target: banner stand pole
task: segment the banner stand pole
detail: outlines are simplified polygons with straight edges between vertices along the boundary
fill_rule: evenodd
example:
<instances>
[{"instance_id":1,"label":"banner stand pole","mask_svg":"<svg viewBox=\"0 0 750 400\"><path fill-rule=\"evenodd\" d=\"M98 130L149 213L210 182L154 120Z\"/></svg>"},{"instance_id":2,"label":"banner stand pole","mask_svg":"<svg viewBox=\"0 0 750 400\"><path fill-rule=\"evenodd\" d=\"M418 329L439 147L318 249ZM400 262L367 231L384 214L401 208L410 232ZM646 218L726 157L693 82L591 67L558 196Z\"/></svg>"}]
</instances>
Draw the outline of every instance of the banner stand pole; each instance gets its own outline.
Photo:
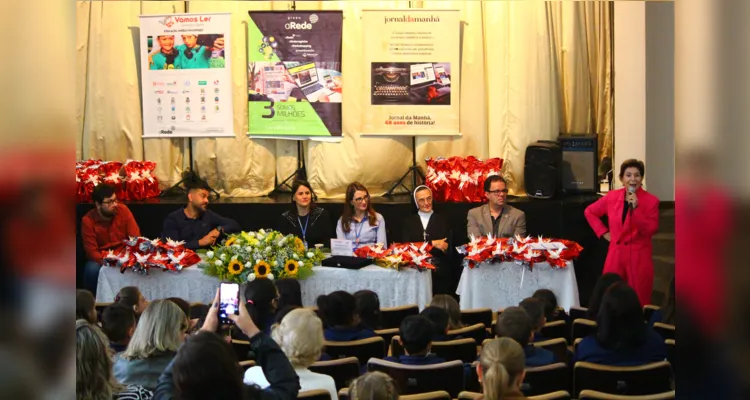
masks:
<instances>
[{"instance_id":1,"label":"banner stand pole","mask_svg":"<svg viewBox=\"0 0 750 400\"><path fill-rule=\"evenodd\" d=\"M292 189L291 183L297 179L306 180L306 167L304 162L303 149L303 144L301 140L297 140L297 169L283 181L274 188L274 192L279 192L283 191L283 188L286 187L290 190Z\"/></svg>"},{"instance_id":2,"label":"banner stand pole","mask_svg":"<svg viewBox=\"0 0 750 400\"><path fill-rule=\"evenodd\" d=\"M159 197L183 196L187 194L187 189L182 185L187 182L193 182L202 180L202 178L195 172L193 156L193 152L192 137L188 137L188 148L189 166L182 172L182 179L169 188L164 190L160 193ZM220 198L220 194L214 189L209 186L209 194L214 193L216 199Z\"/></svg>"},{"instance_id":3,"label":"banner stand pole","mask_svg":"<svg viewBox=\"0 0 750 400\"><path fill-rule=\"evenodd\" d=\"M384 196L389 197L398 194L407 194L412 192L410 191L417 187L418 183L418 177L420 177L424 183L425 177L424 175L417 165L416 156L416 136L412 136L412 164L407 171L391 188ZM412 189L410 189L404 185L404 180L411 175ZM397 193L396 191L400 186L405 192Z\"/></svg>"}]
</instances>

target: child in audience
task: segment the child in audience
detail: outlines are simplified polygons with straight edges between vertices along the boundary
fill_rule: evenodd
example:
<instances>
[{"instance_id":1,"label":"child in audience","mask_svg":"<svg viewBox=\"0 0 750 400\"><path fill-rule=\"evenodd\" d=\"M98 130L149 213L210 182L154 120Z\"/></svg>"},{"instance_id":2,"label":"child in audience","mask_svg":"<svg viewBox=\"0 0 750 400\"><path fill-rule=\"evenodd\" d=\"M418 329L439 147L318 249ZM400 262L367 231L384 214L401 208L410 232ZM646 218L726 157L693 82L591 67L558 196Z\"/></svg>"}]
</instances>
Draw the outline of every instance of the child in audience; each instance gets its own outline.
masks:
<instances>
[{"instance_id":1,"label":"child in audience","mask_svg":"<svg viewBox=\"0 0 750 400\"><path fill-rule=\"evenodd\" d=\"M445 310L441 308L433 306L428 306L420 314L432 322L435 328L433 339L433 342L437 342L453 340L452 338L447 335L448 330L449 316Z\"/></svg>"},{"instance_id":2,"label":"child in audience","mask_svg":"<svg viewBox=\"0 0 750 400\"><path fill-rule=\"evenodd\" d=\"M114 302L124 305L133 309L137 320L148 305L148 301L136 286L128 286L121 289L115 297Z\"/></svg>"},{"instance_id":3,"label":"child in audience","mask_svg":"<svg viewBox=\"0 0 750 400\"><path fill-rule=\"evenodd\" d=\"M667 355L667 350L663 338L657 333L646 325L640 301L635 291L624 282L618 282L609 287L602 300L597 319L597 333L583 339L576 348L574 362L583 361L612 366L635 366L665 360Z\"/></svg>"},{"instance_id":4,"label":"child in audience","mask_svg":"<svg viewBox=\"0 0 750 400\"><path fill-rule=\"evenodd\" d=\"M543 302L545 315L547 322L551 322L561 320L569 324L569 317L565 311L558 306L556 295L550 289L539 289L531 296L538 299Z\"/></svg>"},{"instance_id":5,"label":"child in audience","mask_svg":"<svg viewBox=\"0 0 750 400\"><path fill-rule=\"evenodd\" d=\"M384 373L376 371L367 373L352 381L349 387L349 400L399 400L399 394L395 383L391 377Z\"/></svg>"},{"instance_id":6,"label":"child in audience","mask_svg":"<svg viewBox=\"0 0 750 400\"><path fill-rule=\"evenodd\" d=\"M433 297L429 305L430 306L438 307L443 309L449 314L449 324L448 322L449 331L463 328L464 326L461 320L460 306L454 298L448 295L440 294Z\"/></svg>"},{"instance_id":7,"label":"child in audience","mask_svg":"<svg viewBox=\"0 0 750 400\"><path fill-rule=\"evenodd\" d=\"M541 331L546 323L546 319L544 311L544 304L537 298L530 297L523 300L518 306L525 310L530 319L532 324L533 336L532 342L538 342L547 340L548 339L542 336Z\"/></svg>"},{"instance_id":8,"label":"child in audience","mask_svg":"<svg viewBox=\"0 0 750 400\"><path fill-rule=\"evenodd\" d=\"M354 293L354 296L356 300L356 305L357 313L362 324L364 326L373 330L381 329L381 318L379 297L374 291L368 290L361 290Z\"/></svg>"},{"instance_id":9,"label":"child in audience","mask_svg":"<svg viewBox=\"0 0 750 400\"><path fill-rule=\"evenodd\" d=\"M587 310L587 319L594 321L596 321L602 299L607 289L615 283L624 281L617 273L605 273L597 281L591 294Z\"/></svg>"},{"instance_id":10,"label":"child in audience","mask_svg":"<svg viewBox=\"0 0 750 400\"><path fill-rule=\"evenodd\" d=\"M134 311L132 309L120 304L112 304L105 309L102 314L102 329L108 338L110 343L109 346L115 353L119 353L125 351L134 333L136 324Z\"/></svg>"},{"instance_id":11,"label":"child in audience","mask_svg":"<svg viewBox=\"0 0 750 400\"><path fill-rule=\"evenodd\" d=\"M265 334L270 335L280 295L273 280L267 279L256 279L248 283L244 291L246 302L246 307L253 321L261 330Z\"/></svg>"},{"instance_id":12,"label":"child in audience","mask_svg":"<svg viewBox=\"0 0 750 400\"><path fill-rule=\"evenodd\" d=\"M285 278L274 281L279 295L277 310L280 310L290 306L303 307L302 300L301 287L298 279L293 278Z\"/></svg>"},{"instance_id":13,"label":"child in audience","mask_svg":"<svg viewBox=\"0 0 750 400\"><path fill-rule=\"evenodd\" d=\"M187 319L188 319L189 325L188 333L193 333L197 329L199 318L191 318L191 308L190 303L183 299L178 297L171 297L166 299L167 300L172 302L176 304L185 314Z\"/></svg>"},{"instance_id":14,"label":"child in audience","mask_svg":"<svg viewBox=\"0 0 750 400\"><path fill-rule=\"evenodd\" d=\"M525 310L520 307L508 307L503 312L498 319L495 328L495 332L496 337L507 337L516 341L522 347L525 358L525 363L526 367L537 367L552 364L557 361L553 353L547 349L536 347L530 343L533 337L533 333L531 320Z\"/></svg>"},{"instance_id":15,"label":"child in audience","mask_svg":"<svg viewBox=\"0 0 750 400\"><path fill-rule=\"evenodd\" d=\"M524 352L521 346L514 340L507 338L499 338L493 340L482 347L479 363L476 368L479 379L483 389L483 400L513 400L526 399L520 389L525 377Z\"/></svg>"},{"instance_id":16,"label":"child in audience","mask_svg":"<svg viewBox=\"0 0 750 400\"><path fill-rule=\"evenodd\" d=\"M316 302L325 326L324 335L326 341L351 341L369 338L376 336L374 330L362 326L359 322L359 318L356 313L356 301L353 295L344 291L336 291L326 295L322 295L318 297Z\"/></svg>"},{"instance_id":17,"label":"child in audience","mask_svg":"<svg viewBox=\"0 0 750 400\"><path fill-rule=\"evenodd\" d=\"M80 319L84 319L90 323L96 325L97 323L97 315L95 307L95 299L93 295L89 290L79 289L76 292L76 320Z\"/></svg>"},{"instance_id":18,"label":"child in audience","mask_svg":"<svg viewBox=\"0 0 750 400\"><path fill-rule=\"evenodd\" d=\"M395 357L386 357L385 360L402 364L411 365L425 365L438 364L447 361L430 353L431 345L435 330L435 326L426 317L419 315L413 315L405 318L402 322L399 329L400 340L406 355Z\"/></svg>"}]
</instances>

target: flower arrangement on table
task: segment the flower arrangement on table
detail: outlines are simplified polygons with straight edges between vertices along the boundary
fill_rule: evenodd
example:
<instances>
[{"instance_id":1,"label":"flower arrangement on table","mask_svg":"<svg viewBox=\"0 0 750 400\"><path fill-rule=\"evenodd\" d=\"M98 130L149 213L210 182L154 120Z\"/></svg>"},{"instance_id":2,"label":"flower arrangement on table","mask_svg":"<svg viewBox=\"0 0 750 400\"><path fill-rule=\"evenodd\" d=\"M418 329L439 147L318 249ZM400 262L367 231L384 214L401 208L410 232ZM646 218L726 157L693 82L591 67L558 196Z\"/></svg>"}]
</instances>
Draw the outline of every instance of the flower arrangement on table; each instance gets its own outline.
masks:
<instances>
[{"instance_id":1,"label":"flower arrangement on table","mask_svg":"<svg viewBox=\"0 0 750 400\"><path fill-rule=\"evenodd\" d=\"M166 242L158 238L153 240L143 237L131 237L124 241L124 247L117 252L110 250L103 253L103 266L118 267L123 274L127 269L132 269L135 273L147 274L151 268L155 268L176 273L189 266L197 264L201 261L200 257L193 251L184 247L184 241L174 241L168 238Z\"/></svg>"},{"instance_id":2,"label":"flower arrangement on table","mask_svg":"<svg viewBox=\"0 0 750 400\"><path fill-rule=\"evenodd\" d=\"M513 238L495 238L490 235L477 238L472 236L469 243L459 248L459 252L465 255L463 263L470 268L474 268L482 262L494 262L513 261L521 265L527 266L532 270L534 263L546 262L553 268L565 268L568 262L577 259L583 249L578 243L569 240L538 237L534 238L528 236L524 238L517 235Z\"/></svg>"},{"instance_id":3,"label":"flower arrangement on table","mask_svg":"<svg viewBox=\"0 0 750 400\"><path fill-rule=\"evenodd\" d=\"M285 235L277 231L266 231L262 229L256 232L242 232L230 235L219 246L215 246L206 252L202 268L205 274L226 281L237 283L243 283L263 278L269 279L282 278L290 278L303 279L312 274L312 267L319 264L325 257L319 249L314 248L306 249L304 243L300 238L293 235Z\"/></svg>"},{"instance_id":4,"label":"flower arrangement on table","mask_svg":"<svg viewBox=\"0 0 750 400\"><path fill-rule=\"evenodd\" d=\"M384 268L394 269L409 268L413 268L422 271L426 269L434 270L435 266L432 263L432 256L430 252L432 250L432 246L430 242L418 242L416 243L395 243L387 248L380 244L362 246L354 251L355 256L362 258L369 258L373 260L375 264Z\"/></svg>"}]
</instances>

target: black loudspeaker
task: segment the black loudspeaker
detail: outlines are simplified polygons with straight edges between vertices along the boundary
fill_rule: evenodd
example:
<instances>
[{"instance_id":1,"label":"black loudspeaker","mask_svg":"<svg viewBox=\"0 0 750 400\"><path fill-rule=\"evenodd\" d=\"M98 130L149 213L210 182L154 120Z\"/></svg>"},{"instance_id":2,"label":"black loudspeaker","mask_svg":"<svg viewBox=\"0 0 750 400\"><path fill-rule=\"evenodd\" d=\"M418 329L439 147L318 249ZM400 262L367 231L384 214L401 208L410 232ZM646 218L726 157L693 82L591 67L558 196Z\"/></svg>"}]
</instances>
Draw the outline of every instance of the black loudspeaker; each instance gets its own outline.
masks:
<instances>
[{"instance_id":1,"label":"black loudspeaker","mask_svg":"<svg viewBox=\"0 0 750 400\"><path fill-rule=\"evenodd\" d=\"M598 140L597 135L578 135L564 136L560 135L559 141L562 152L562 191L567 194L584 193L595 193L599 192L598 166Z\"/></svg>"},{"instance_id":2,"label":"black loudspeaker","mask_svg":"<svg viewBox=\"0 0 750 400\"><path fill-rule=\"evenodd\" d=\"M553 198L560 193L562 154L560 146L555 141L538 141L527 146L525 154L524 176L526 192L529 197L534 198L546 199Z\"/></svg>"}]
</instances>

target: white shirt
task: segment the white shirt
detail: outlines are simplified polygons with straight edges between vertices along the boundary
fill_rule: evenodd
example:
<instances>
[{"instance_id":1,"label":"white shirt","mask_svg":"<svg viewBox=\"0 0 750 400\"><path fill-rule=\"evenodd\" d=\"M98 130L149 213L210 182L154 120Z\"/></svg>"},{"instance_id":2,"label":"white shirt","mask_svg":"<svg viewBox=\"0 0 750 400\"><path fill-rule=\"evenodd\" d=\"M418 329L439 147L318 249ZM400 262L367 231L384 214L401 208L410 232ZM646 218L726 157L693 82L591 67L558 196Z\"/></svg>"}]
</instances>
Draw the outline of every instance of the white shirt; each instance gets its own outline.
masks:
<instances>
[{"instance_id":1,"label":"white shirt","mask_svg":"<svg viewBox=\"0 0 750 400\"><path fill-rule=\"evenodd\" d=\"M295 371L299 378L300 388L300 392L320 389L327 390L330 394L332 400L338 400L335 382L331 376L312 372L306 368L295 368ZM260 366L256 366L248 369L245 373L243 380L245 384L252 385L257 385L263 389L269 388L270 384L267 380Z\"/></svg>"},{"instance_id":2,"label":"white shirt","mask_svg":"<svg viewBox=\"0 0 750 400\"><path fill-rule=\"evenodd\" d=\"M431 210L429 213L421 212L423 211L418 211L418 214L421 220L422 224L424 230L426 230L427 226L432 215L434 211Z\"/></svg>"}]
</instances>

